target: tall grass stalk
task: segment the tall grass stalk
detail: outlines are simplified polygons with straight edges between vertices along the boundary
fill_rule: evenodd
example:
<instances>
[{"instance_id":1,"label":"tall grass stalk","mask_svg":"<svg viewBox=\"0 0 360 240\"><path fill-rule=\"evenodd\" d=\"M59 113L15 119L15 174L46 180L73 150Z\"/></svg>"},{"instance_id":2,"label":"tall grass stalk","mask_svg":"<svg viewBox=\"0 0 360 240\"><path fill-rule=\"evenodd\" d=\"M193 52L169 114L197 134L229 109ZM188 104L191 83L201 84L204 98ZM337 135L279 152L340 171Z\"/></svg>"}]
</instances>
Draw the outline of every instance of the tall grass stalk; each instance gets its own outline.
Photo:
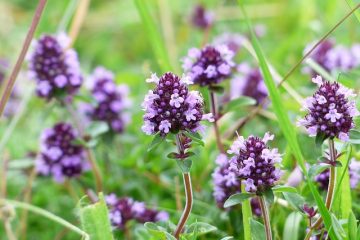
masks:
<instances>
[{"instance_id":1,"label":"tall grass stalk","mask_svg":"<svg viewBox=\"0 0 360 240\"><path fill-rule=\"evenodd\" d=\"M14 67L10 75L9 79L8 79L1 95L0 104L0 117L2 116L7 102L9 99L13 89L16 80L21 68L23 62L29 47L34 35L36 28L37 27L44 9L47 2L47 0L39 0L36 10L29 29L22 47L22 49Z\"/></svg>"}]
</instances>

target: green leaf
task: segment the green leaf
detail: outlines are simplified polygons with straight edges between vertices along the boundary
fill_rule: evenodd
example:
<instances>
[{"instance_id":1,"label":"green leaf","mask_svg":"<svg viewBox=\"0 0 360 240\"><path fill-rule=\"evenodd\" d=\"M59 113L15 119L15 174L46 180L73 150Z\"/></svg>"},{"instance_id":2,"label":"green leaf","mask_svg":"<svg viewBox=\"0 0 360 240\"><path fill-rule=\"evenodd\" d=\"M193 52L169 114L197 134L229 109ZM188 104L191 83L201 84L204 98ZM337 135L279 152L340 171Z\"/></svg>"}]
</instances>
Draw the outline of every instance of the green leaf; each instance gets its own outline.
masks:
<instances>
[{"instance_id":1,"label":"green leaf","mask_svg":"<svg viewBox=\"0 0 360 240\"><path fill-rule=\"evenodd\" d=\"M222 106L220 111L223 113L227 113L233 111L238 111L242 108L241 107L247 106L254 105L256 104L256 100L250 97L245 96L241 96L243 97L240 97L230 101L229 102Z\"/></svg>"},{"instance_id":2,"label":"green leaf","mask_svg":"<svg viewBox=\"0 0 360 240\"><path fill-rule=\"evenodd\" d=\"M290 213L285 222L285 224L283 234L283 240L288 240L299 239L299 232L300 226L302 219L302 215L298 212L293 212L291 213Z\"/></svg>"},{"instance_id":3,"label":"green leaf","mask_svg":"<svg viewBox=\"0 0 360 240\"><path fill-rule=\"evenodd\" d=\"M353 129L351 130L350 131L349 138L348 142L352 144L360 144L360 131Z\"/></svg>"},{"instance_id":4,"label":"green leaf","mask_svg":"<svg viewBox=\"0 0 360 240\"><path fill-rule=\"evenodd\" d=\"M266 200L269 204L272 204L274 201L274 194L271 188L267 188L269 189L266 189L263 193Z\"/></svg>"},{"instance_id":5,"label":"green leaf","mask_svg":"<svg viewBox=\"0 0 360 240\"><path fill-rule=\"evenodd\" d=\"M315 143L317 147L321 147L323 143L326 139L327 138L326 135L322 132L321 132L317 134L315 139Z\"/></svg>"},{"instance_id":6,"label":"green leaf","mask_svg":"<svg viewBox=\"0 0 360 240\"><path fill-rule=\"evenodd\" d=\"M190 172L190 171L192 164L192 160L188 159L183 159L185 160L176 160L176 161L182 172L182 173L186 173Z\"/></svg>"},{"instance_id":7,"label":"green leaf","mask_svg":"<svg viewBox=\"0 0 360 240\"><path fill-rule=\"evenodd\" d=\"M239 193L231 195L225 202L224 204L224 208L226 208L242 203L243 201L252 197L256 195L255 194L247 193L243 192L245 193Z\"/></svg>"},{"instance_id":8,"label":"green leaf","mask_svg":"<svg viewBox=\"0 0 360 240\"><path fill-rule=\"evenodd\" d=\"M160 32L156 27L160 24L156 24L154 19L150 13L150 6L149 8L150 1L144 0L135 0L135 3L143 24L145 28L147 39L149 39L155 55L160 67L163 72L172 71L172 69L165 45Z\"/></svg>"},{"instance_id":9,"label":"green leaf","mask_svg":"<svg viewBox=\"0 0 360 240\"><path fill-rule=\"evenodd\" d=\"M275 193L284 192L288 192L297 193L297 189L293 187L289 186L279 185L272 187L273 192Z\"/></svg>"},{"instance_id":10,"label":"green leaf","mask_svg":"<svg viewBox=\"0 0 360 240\"><path fill-rule=\"evenodd\" d=\"M348 239L351 240L359 240L356 238L357 230L357 221L355 216L353 212L351 211L349 215L348 222Z\"/></svg>"},{"instance_id":11,"label":"green leaf","mask_svg":"<svg viewBox=\"0 0 360 240\"><path fill-rule=\"evenodd\" d=\"M224 87L216 85L214 86L209 86L209 90L216 93L220 94L224 93L225 90Z\"/></svg>"},{"instance_id":12,"label":"green leaf","mask_svg":"<svg viewBox=\"0 0 360 240\"><path fill-rule=\"evenodd\" d=\"M93 121L95 122L91 122L89 126L85 129L85 133L93 138L95 138L109 131L109 127L107 123L106 122L98 121Z\"/></svg>"},{"instance_id":13,"label":"green leaf","mask_svg":"<svg viewBox=\"0 0 360 240\"><path fill-rule=\"evenodd\" d=\"M204 142L202 140L202 136L197 132L185 131L184 133L188 138L192 139L192 142L199 145L204 146L205 146Z\"/></svg>"},{"instance_id":14,"label":"green leaf","mask_svg":"<svg viewBox=\"0 0 360 240\"><path fill-rule=\"evenodd\" d=\"M339 221L334 214L331 214L332 226L338 239L340 240L345 238L346 236L346 234L342 226Z\"/></svg>"},{"instance_id":15,"label":"green leaf","mask_svg":"<svg viewBox=\"0 0 360 240\"><path fill-rule=\"evenodd\" d=\"M188 226L188 227L185 232L188 233L194 233L196 228L196 236L198 236L206 234L213 231L216 231L217 229L216 227L211 225L207 223L201 222L195 222Z\"/></svg>"},{"instance_id":16,"label":"green leaf","mask_svg":"<svg viewBox=\"0 0 360 240\"><path fill-rule=\"evenodd\" d=\"M252 236L252 240L262 240L266 239L265 230L265 228L263 224L253 219L250 220L250 221Z\"/></svg>"},{"instance_id":17,"label":"green leaf","mask_svg":"<svg viewBox=\"0 0 360 240\"><path fill-rule=\"evenodd\" d=\"M170 153L166 156L171 159L177 159L177 153L173 152Z\"/></svg>"},{"instance_id":18,"label":"green leaf","mask_svg":"<svg viewBox=\"0 0 360 240\"><path fill-rule=\"evenodd\" d=\"M164 139L160 134L161 133L157 133L154 137L150 145L149 146L147 151L149 152L155 149L162 143Z\"/></svg>"},{"instance_id":19,"label":"green leaf","mask_svg":"<svg viewBox=\"0 0 360 240\"><path fill-rule=\"evenodd\" d=\"M305 201L303 197L297 193L287 192L282 192L283 195L285 199L293 208L299 210L297 211L302 211L303 206L305 203Z\"/></svg>"},{"instance_id":20,"label":"green leaf","mask_svg":"<svg viewBox=\"0 0 360 240\"><path fill-rule=\"evenodd\" d=\"M326 164L316 164L311 166L308 172L309 177L312 179L317 175L329 168L331 167L330 165Z\"/></svg>"},{"instance_id":21,"label":"green leaf","mask_svg":"<svg viewBox=\"0 0 360 240\"><path fill-rule=\"evenodd\" d=\"M166 233L166 229L152 222L146 222L144 225L145 227L151 235L157 239L162 240L177 240L172 235L167 232Z\"/></svg>"},{"instance_id":22,"label":"green leaf","mask_svg":"<svg viewBox=\"0 0 360 240\"><path fill-rule=\"evenodd\" d=\"M102 240L107 239L111 240L114 239L112 234L112 230L108 215L108 210L102 193L99 193L99 202L90 205L86 196L80 199L78 206L79 210L80 219L83 230L89 234L91 240Z\"/></svg>"}]
</instances>

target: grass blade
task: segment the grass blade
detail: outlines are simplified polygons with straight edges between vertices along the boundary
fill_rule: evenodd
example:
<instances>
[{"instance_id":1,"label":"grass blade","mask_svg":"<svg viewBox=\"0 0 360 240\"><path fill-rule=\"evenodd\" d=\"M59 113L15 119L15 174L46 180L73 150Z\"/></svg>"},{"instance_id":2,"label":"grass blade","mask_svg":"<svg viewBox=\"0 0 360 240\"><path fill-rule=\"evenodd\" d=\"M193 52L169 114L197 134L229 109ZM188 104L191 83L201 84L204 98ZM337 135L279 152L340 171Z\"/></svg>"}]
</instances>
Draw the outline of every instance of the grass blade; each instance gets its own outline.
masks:
<instances>
[{"instance_id":1,"label":"grass blade","mask_svg":"<svg viewBox=\"0 0 360 240\"><path fill-rule=\"evenodd\" d=\"M172 69L170 62L169 57L166 50L165 45L162 38L160 33L156 26L155 21L151 15L150 12L149 1L143 0L135 0L135 3L139 14L141 18L146 31L147 36L150 40L154 53L160 67L163 72L171 71Z\"/></svg>"},{"instance_id":2,"label":"grass blade","mask_svg":"<svg viewBox=\"0 0 360 240\"><path fill-rule=\"evenodd\" d=\"M246 23L247 23L252 39L252 44L259 62L259 65L263 75L265 84L268 90L270 99L273 105L274 111L278 119L280 127L293 153L304 173L307 176L307 172L305 167L305 163L297 138L296 133L287 114L286 108L283 105L283 101L274 81L267 64L266 59L261 48L258 40L252 28L250 21L247 16L240 0L237 0L244 14ZM332 222L330 214L314 184L312 183L310 179L306 176L307 182L319 209L319 211L324 221L326 228L329 232L331 239L337 239L335 234L333 228L331 228Z\"/></svg>"},{"instance_id":3,"label":"grass blade","mask_svg":"<svg viewBox=\"0 0 360 240\"><path fill-rule=\"evenodd\" d=\"M244 229L244 240L251 240L251 230L250 221L252 214L250 202L250 199L246 199L248 200L244 200L242 204L243 225ZM241 188L242 188L242 192L245 192L245 187L242 183Z\"/></svg>"}]
</instances>

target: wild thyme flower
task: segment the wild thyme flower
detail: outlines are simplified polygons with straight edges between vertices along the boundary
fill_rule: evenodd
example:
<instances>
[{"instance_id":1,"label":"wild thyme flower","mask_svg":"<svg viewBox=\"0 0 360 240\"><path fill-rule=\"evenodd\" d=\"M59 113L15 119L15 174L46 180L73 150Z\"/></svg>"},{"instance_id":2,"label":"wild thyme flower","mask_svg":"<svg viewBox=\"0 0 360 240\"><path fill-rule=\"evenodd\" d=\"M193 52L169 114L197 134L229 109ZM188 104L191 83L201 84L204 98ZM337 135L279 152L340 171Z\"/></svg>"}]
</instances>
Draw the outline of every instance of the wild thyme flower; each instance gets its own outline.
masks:
<instances>
[{"instance_id":1,"label":"wild thyme flower","mask_svg":"<svg viewBox=\"0 0 360 240\"><path fill-rule=\"evenodd\" d=\"M192 14L192 24L196 27L202 29L206 29L210 27L213 24L214 20L214 14L211 12L205 9L204 6L200 5L197 5L194 9L193 13Z\"/></svg>"},{"instance_id":2,"label":"wild thyme flower","mask_svg":"<svg viewBox=\"0 0 360 240\"><path fill-rule=\"evenodd\" d=\"M234 172L229 169L230 163L226 155L225 154L221 154L217 157L216 162L217 166L212 175L214 187L213 195L216 201L219 208L223 208L224 202L233 194L241 192L241 180L237 178L237 176Z\"/></svg>"},{"instance_id":3,"label":"wild thyme flower","mask_svg":"<svg viewBox=\"0 0 360 240\"><path fill-rule=\"evenodd\" d=\"M119 133L123 132L126 125L129 121L129 117L127 113L123 112L130 106L130 102L128 99L128 87L125 85L121 85L117 86L114 81L114 77L113 73L102 67L97 67L93 73L90 77L90 81L92 94L96 102L95 106L90 105L86 107L86 114L93 120L103 121L107 122L110 128L114 132Z\"/></svg>"},{"instance_id":4,"label":"wild thyme flower","mask_svg":"<svg viewBox=\"0 0 360 240\"><path fill-rule=\"evenodd\" d=\"M146 208L145 203L141 202L135 201L131 198L126 197L122 198L118 198L115 194L111 194L106 196L106 202L109 208L109 216L112 226L119 229L124 229L126 223L132 220L139 221L137 222L143 223L147 222L168 221L169 217L168 213L163 211L159 211L152 209Z\"/></svg>"},{"instance_id":5,"label":"wild thyme flower","mask_svg":"<svg viewBox=\"0 0 360 240\"><path fill-rule=\"evenodd\" d=\"M235 173L237 177L243 180L245 184L245 190L248 192L254 192L259 193L270 187L274 186L275 182L278 181L281 175L281 171L276 165L280 163L282 159L276 148L271 149L267 146L267 142L274 139L274 135L266 133L263 139L253 136L249 136L246 140L241 136L236 140L228 151L228 153L234 155L230 160L230 165L229 169Z\"/></svg>"},{"instance_id":6,"label":"wild thyme flower","mask_svg":"<svg viewBox=\"0 0 360 240\"><path fill-rule=\"evenodd\" d=\"M360 181L360 162L355 160L356 159L351 159L351 161L349 165L349 175L350 187L353 189L355 189L358 185ZM321 189L325 191L328 189L329 180L330 174L329 169L327 169L325 170L316 176L315 175L315 180L318 184L320 188Z\"/></svg>"},{"instance_id":7,"label":"wild thyme flower","mask_svg":"<svg viewBox=\"0 0 360 240\"><path fill-rule=\"evenodd\" d=\"M177 133L180 131L191 131L195 132L201 128L200 121L203 120L212 120L211 114L203 114L203 99L199 92L188 90L188 85L192 83L188 77L184 76L180 78L176 75L170 72L169 72L158 78L155 73L146 81L155 83L157 87L153 90L150 90L146 96L142 105L145 112L144 119L144 124L141 129L148 135L155 134L159 132L163 137L169 133Z\"/></svg>"},{"instance_id":8,"label":"wild thyme flower","mask_svg":"<svg viewBox=\"0 0 360 240\"><path fill-rule=\"evenodd\" d=\"M310 56L313 60L323 68L329 72L340 71L348 71L360 65L360 44L354 44L353 46L349 47L337 44L332 40L325 40L314 50ZM316 43L311 43L304 49L304 54L308 52L314 45ZM305 67L304 70L306 72L310 72L314 77L317 73L308 67Z\"/></svg>"},{"instance_id":9,"label":"wild thyme flower","mask_svg":"<svg viewBox=\"0 0 360 240\"><path fill-rule=\"evenodd\" d=\"M214 41L213 42L215 46L221 45L225 45L229 48L228 49L234 52L235 55L240 49L243 45L243 44L246 39L247 38L242 35L237 33L233 33L227 32L216 37Z\"/></svg>"},{"instance_id":10,"label":"wild thyme flower","mask_svg":"<svg viewBox=\"0 0 360 240\"><path fill-rule=\"evenodd\" d=\"M310 136L315 136L318 134L324 135L324 139L328 138L332 139L336 137L343 141L348 141L350 129L354 127L353 117L358 116L359 113L355 105L355 101L348 99L355 97L353 91L336 82L332 83L327 81L323 81L321 76L311 79L318 85L318 89L312 97L308 97L304 102L304 109L308 111L308 112L304 119L301 119L298 123L299 126L305 126Z\"/></svg>"},{"instance_id":11,"label":"wild thyme flower","mask_svg":"<svg viewBox=\"0 0 360 240\"><path fill-rule=\"evenodd\" d=\"M209 45L201 49L193 48L188 51L188 56L183 59L183 68L186 73L190 76L190 80L196 84L198 84L201 86L206 86L215 85L227 78L231 75L232 69L235 65L232 59L234 55L233 51L229 50L226 45L214 46Z\"/></svg>"},{"instance_id":12,"label":"wild thyme flower","mask_svg":"<svg viewBox=\"0 0 360 240\"><path fill-rule=\"evenodd\" d=\"M44 35L33 44L34 51L29 55L29 74L32 79L36 80L37 84L36 93L37 91L38 96L49 100L54 97L60 97L66 95L71 95L75 94L82 84L83 79L80 71L80 67L77 55L74 49L70 49L68 48L70 41L64 34L57 35L59 36Z\"/></svg>"},{"instance_id":13,"label":"wild thyme flower","mask_svg":"<svg viewBox=\"0 0 360 240\"><path fill-rule=\"evenodd\" d=\"M54 127L44 130L41 136L40 154L36 162L36 169L39 174L47 176L50 175L58 182L62 182L66 177L70 178L79 176L83 172L89 169L89 164L85 159L83 146L76 145L72 142L78 137L78 134L70 124L61 122L55 125Z\"/></svg>"},{"instance_id":14,"label":"wild thyme flower","mask_svg":"<svg viewBox=\"0 0 360 240\"><path fill-rule=\"evenodd\" d=\"M251 68L249 64L243 63L238 66L237 69L238 74L231 80L231 87L230 89L231 99L235 99L241 96L246 96L254 98L259 104L267 95L267 89L263 77L259 68Z\"/></svg>"}]
</instances>

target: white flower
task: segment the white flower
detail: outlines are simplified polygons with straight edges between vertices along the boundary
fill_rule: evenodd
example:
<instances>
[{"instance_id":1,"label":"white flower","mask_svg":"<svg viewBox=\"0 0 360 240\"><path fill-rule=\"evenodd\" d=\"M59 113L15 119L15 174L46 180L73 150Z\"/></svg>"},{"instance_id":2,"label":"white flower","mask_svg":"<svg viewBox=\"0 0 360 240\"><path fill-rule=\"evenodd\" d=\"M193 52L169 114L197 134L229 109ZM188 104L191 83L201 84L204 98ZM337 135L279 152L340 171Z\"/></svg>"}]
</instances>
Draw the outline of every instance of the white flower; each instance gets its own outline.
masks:
<instances>
[{"instance_id":1,"label":"white flower","mask_svg":"<svg viewBox=\"0 0 360 240\"><path fill-rule=\"evenodd\" d=\"M244 142L244 137L240 136L239 136L237 140L235 140L233 144L232 144L230 148L227 152L230 154L238 154L241 148L242 150L245 147Z\"/></svg>"},{"instance_id":2,"label":"white flower","mask_svg":"<svg viewBox=\"0 0 360 240\"><path fill-rule=\"evenodd\" d=\"M170 104L171 106L175 106L176 108L180 108L181 104L184 102L184 98L179 96L179 94L177 93L175 93L171 95Z\"/></svg>"},{"instance_id":3,"label":"white flower","mask_svg":"<svg viewBox=\"0 0 360 240\"><path fill-rule=\"evenodd\" d=\"M159 126L159 130L165 132L163 133L168 133L170 129L171 125L171 124L168 120L164 120L162 121L161 121Z\"/></svg>"},{"instance_id":4,"label":"white flower","mask_svg":"<svg viewBox=\"0 0 360 240\"><path fill-rule=\"evenodd\" d=\"M328 113L325 116L326 119L330 119L331 122L335 123L338 118L339 120L342 116L342 114L341 113L337 113L337 110L335 109L330 109Z\"/></svg>"},{"instance_id":5,"label":"white flower","mask_svg":"<svg viewBox=\"0 0 360 240\"><path fill-rule=\"evenodd\" d=\"M158 84L159 83L159 79L156 74L157 73L152 73L150 78L146 79L146 82L151 83L153 82L154 83Z\"/></svg>"}]
</instances>

